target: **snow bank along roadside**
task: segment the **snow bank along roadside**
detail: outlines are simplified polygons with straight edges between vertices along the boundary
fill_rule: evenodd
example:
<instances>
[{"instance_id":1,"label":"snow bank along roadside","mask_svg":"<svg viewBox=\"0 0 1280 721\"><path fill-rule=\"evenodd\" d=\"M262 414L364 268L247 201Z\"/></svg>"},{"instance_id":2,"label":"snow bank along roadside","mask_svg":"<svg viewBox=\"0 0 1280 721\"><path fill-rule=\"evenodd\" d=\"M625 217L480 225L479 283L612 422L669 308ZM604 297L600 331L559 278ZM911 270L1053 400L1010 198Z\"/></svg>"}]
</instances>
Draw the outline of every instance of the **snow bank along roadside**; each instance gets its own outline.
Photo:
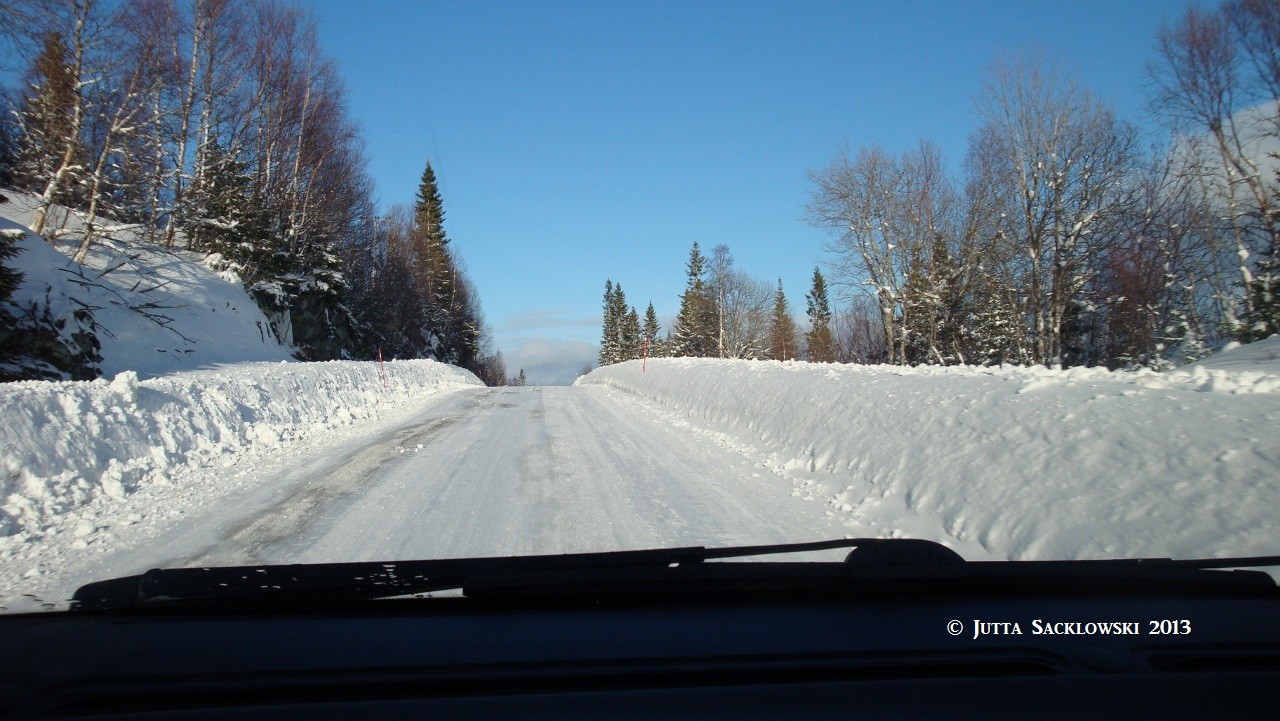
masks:
<instances>
[{"instance_id":1,"label":"snow bank along roadside","mask_svg":"<svg viewBox=\"0 0 1280 721\"><path fill-rule=\"evenodd\" d=\"M1236 349L1203 365L1161 374L1097 369L892 367L695 359L651 359L643 375L639 361L607 366L579 379L578 384L601 384L654 402L744 450L766 453L761 462L795 482L796 494L824 502L859 535L902 535L899 529L940 528L938 541L976 542L997 557L1025 559L1276 554L1280 549L1280 450L1274 441L1280 424L1280 337ZM1255 363L1232 362L1232 355L1263 359Z\"/></svg>"},{"instance_id":2,"label":"snow bank along roadside","mask_svg":"<svg viewBox=\"0 0 1280 721\"><path fill-rule=\"evenodd\" d=\"M120 498L145 485L180 483L183 467L229 466L249 447L269 447L322 430L350 425L407 405L420 405L424 397L463 387L482 385L469 371L427 360L389 361L381 371L377 363L342 361L318 363L252 363L176 374L140 382L132 371L89 382L23 382L0 384L0 415L4 424L0 455L0 558L35 538L63 516L101 496Z\"/></svg>"}]
</instances>

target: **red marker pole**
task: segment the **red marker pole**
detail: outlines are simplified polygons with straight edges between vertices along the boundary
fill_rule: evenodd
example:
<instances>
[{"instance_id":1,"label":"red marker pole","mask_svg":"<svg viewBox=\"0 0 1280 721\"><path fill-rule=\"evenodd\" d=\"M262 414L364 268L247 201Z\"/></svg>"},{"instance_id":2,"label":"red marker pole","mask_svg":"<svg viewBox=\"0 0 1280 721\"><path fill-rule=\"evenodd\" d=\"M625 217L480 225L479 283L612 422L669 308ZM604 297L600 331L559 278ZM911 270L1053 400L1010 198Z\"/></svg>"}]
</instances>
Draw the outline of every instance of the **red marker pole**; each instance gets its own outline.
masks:
<instances>
[{"instance_id":1,"label":"red marker pole","mask_svg":"<svg viewBox=\"0 0 1280 721\"><path fill-rule=\"evenodd\" d=\"M649 344L649 338L645 337L643 342L642 365L642 375L646 372L647 363L647 359Z\"/></svg>"},{"instance_id":2,"label":"red marker pole","mask_svg":"<svg viewBox=\"0 0 1280 721\"><path fill-rule=\"evenodd\" d=\"M388 388L388 384L384 366L381 348L379 346L377 352L379 367L379 373L385 390Z\"/></svg>"}]
</instances>

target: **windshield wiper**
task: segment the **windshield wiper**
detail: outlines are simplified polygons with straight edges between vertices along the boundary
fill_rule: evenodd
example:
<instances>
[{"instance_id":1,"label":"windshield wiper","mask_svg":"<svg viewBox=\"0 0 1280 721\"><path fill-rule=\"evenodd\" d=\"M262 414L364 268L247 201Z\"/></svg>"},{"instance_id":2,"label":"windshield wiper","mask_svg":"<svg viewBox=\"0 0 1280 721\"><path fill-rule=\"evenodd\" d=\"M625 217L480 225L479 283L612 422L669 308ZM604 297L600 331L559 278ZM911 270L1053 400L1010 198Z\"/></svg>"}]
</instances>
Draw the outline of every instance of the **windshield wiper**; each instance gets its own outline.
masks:
<instances>
[{"instance_id":1,"label":"windshield wiper","mask_svg":"<svg viewBox=\"0 0 1280 721\"><path fill-rule=\"evenodd\" d=\"M193 605L246 606L335 603L404 597L458 589L469 598L525 597L590 593L649 593L675 590L712 592L881 591L919 588L1016 589L1074 586L1145 588L1154 583L1191 590L1228 586L1252 591L1277 589L1270 576L1259 571L1210 571L1280 565L1280 556L1200 560L1132 559L1088 561L969 562L944 545L920 539L844 539L819 542L715 548L694 547L595 553L406 561L276 565L203 568L152 569L144 574L91 583L78 589L71 604L73 610L144 608ZM794 562L704 563L717 560L781 555L844 548L853 549L842 562Z\"/></svg>"},{"instance_id":2,"label":"windshield wiper","mask_svg":"<svg viewBox=\"0 0 1280 721\"><path fill-rule=\"evenodd\" d=\"M78 589L72 601L72 608L119 608L178 602L256 598L327 594L329 598L376 598L407 595L462 588L467 580L485 576L570 570L668 568L727 558L795 553L874 545L886 540L842 539L818 542L721 548L690 547L612 552L380 562L362 562L195 568L153 569L143 574L91 583ZM960 557L939 544L935 544L961 561Z\"/></svg>"}]
</instances>

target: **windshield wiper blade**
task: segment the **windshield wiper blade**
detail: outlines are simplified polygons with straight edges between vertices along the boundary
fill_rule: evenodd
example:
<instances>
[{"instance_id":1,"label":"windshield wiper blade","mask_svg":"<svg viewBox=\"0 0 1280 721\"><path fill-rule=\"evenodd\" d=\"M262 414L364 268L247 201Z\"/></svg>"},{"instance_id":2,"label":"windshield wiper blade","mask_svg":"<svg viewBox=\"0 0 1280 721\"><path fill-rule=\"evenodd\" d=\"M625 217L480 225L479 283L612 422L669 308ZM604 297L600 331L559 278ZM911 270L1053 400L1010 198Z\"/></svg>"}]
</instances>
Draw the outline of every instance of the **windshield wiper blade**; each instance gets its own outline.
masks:
<instances>
[{"instance_id":1,"label":"windshield wiper blade","mask_svg":"<svg viewBox=\"0 0 1280 721\"><path fill-rule=\"evenodd\" d=\"M1180 560L1166 558L1069 561L967 561L943 544L919 539L843 539L819 542L715 548L693 547L597 553L404 561L154 569L143 574L87 584L75 592L72 609L112 609L194 605L279 605L374 600L461 589L466 596L481 595L488 597L527 592L566 593L677 584L729 587L771 581L782 584L798 582L825 587L847 583L878 584L913 581L960 584L970 588L985 583L1017 585L1025 582L1071 584L1087 579L1141 584L1145 582L1220 584L1276 589L1271 577L1259 571L1209 571L1280 565L1280 557ZM707 561L841 549L853 549L842 562L797 562L703 563Z\"/></svg>"},{"instance_id":2,"label":"windshield wiper blade","mask_svg":"<svg viewBox=\"0 0 1280 721\"><path fill-rule=\"evenodd\" d=\"M194 568L153 569L143 574L91 583L78 589L72 600L72 609L128 608L177 603L292 601L302 598L331 600L384 598L459 589L475 579L513 578L554 572L569 573L605 569L617 570L686 567L712 560L789 554L847 548L854 549L846 560L852 563L907 565L917 563L963 564L965 560L941 544L917 539L840 539L827 541L718 548L692 547L591 553L382 562L366 562Z\"/></svg>"}]
</instances>

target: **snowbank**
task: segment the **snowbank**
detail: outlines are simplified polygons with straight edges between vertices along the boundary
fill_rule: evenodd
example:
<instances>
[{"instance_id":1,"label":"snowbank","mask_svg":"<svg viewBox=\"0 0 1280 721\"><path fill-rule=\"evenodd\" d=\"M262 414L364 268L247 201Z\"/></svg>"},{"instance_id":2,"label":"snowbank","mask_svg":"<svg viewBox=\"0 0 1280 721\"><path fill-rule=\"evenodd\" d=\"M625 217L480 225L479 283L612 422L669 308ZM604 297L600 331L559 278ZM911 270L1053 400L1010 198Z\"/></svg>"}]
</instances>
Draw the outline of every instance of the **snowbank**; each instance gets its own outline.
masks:
<instances>
[{"instance_id":1,"label":"snowbank","mask_svg":"<svg viewBox=\"0 0 1280 721\"><path fill-rule=\"evenodd\" d=\"M895 367L691 359L651 359L644 374L639 361L607 366L578 379L579 384L602 384L664 406L674 422L743 450L762 449L761 463L792 479L797 496L824 502L859 534L928 536L995 557L1018 559L1275 554L1280 549L1280 450L1275 441L1280 422L1279 336L1173 372L1111 372L1101 369Z\"/></svg>"},{"instance_id":2,"label":"snowbank","mask_svg":"<svg viewBox=\"0 0 1280 721\"><path fill-rule=\"evenodd\" d=\"M58 239L53 246L27 228L34 218L35 198L6 188L7 203L0 203L0 230L21 230L26 236L18 242L24 250L9 264L26 276L11 301L20 306L47 305L53 318L68 318L75 309L89 308L98 327L101 361L98 365L105 378L130 369L143 378L227 363L292 359L291 349L277 341L267 319L235 276L206 267L204 255L146 244L132 227L104 228L82 266L68 260L77 245L81 223L77 214L55 206L47 234Z\"/></svg>"},{"instance_id":3,"label":"snowbank","mask_svg":"<svg viewBox=\"0 0 1280 721\"><path fill-rule=\"evenodd\" d=\"M249 446L271 446L324 429L347 426L405 405L420 405L422 397L480 383L469 371L427 360L387 362L383 372L377 363L341 361L318 363L257 363L181 373L141 382L133 371L89 382L23 382L0 384L0 415L5 421L0 453L0 549L8 537L37 534L57 518L101 495L121 497L147 484L171 484L181 467L230 465Z\"/></svg>"}]
</instances>

